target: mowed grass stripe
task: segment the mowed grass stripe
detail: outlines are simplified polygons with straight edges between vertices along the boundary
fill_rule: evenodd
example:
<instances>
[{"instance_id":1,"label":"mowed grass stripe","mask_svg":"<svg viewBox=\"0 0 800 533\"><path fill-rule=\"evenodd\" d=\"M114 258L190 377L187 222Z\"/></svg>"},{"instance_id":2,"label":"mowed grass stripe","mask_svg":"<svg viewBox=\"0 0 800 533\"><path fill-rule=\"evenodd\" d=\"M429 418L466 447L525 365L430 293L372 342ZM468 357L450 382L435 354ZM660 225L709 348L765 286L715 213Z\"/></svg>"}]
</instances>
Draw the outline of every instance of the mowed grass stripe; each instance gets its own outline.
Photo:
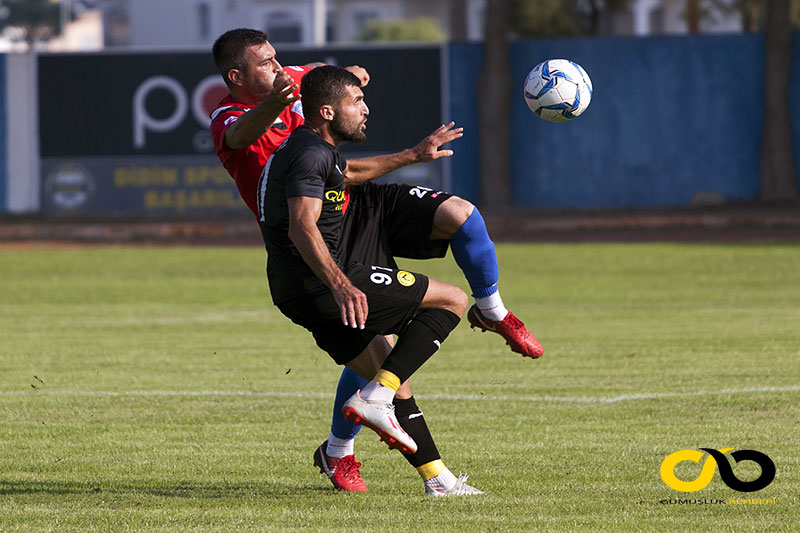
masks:
<instances>
[{"instance_id":1,"label":"mowed grass stripe","mask_svg":"<svg viewBox=\"0 0 800 533\"><path fill-rule=\"evenodd\" d=\"M549 396L531 397L484 395L423 394L416 394L415 397L421 400L474 401L578 403L594 404L626 402L667 398L683 398L719 395L734 395L771 392L800 392L800 385L788 386L754 387L740 389L730 388L718 390L706 390L679 392L650 393L646 392L608 397L587 397ZM154 390L122 391L87 391L67 390L45 391L0 391L0 397L21 397L32 400L37 396L92 397L172 397L213 397L220 396L241 397L333 399L333 394L302 391L293 392L221 391L208 390L204 391Z\"/></svg>"}]
</instances>

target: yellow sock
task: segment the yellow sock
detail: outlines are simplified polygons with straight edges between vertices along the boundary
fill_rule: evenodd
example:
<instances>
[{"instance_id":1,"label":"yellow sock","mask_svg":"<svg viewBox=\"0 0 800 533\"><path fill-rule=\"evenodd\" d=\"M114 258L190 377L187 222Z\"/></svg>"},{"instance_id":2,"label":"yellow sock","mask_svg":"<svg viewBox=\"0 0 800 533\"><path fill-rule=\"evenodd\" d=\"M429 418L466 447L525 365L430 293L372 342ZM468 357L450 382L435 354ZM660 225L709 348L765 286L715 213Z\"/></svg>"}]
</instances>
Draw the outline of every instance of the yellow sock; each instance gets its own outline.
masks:
<instances>
[{"instance_id":1,"label":"yellow sock","mask_svg":"<svg viewBox=\"0 0 800 533\"><path fill-rule=\"evenodd\" d=\"M386 387L391 389L393 391L397 391L401 383L399 377L394 374L393 373L383 369L380 369L372 380Z\"/></svg>"},{"instance_id":2,"label":"yellow sock","mask_svg":"<svg viewBox=\"0 0 800 533\"><path fill-rule=\"evenodd\" d=\"M435 460L422 465L416 468L421 477L422 477L423 481L427 481L435 477L445 470L445 466L442 460L438 459L440 460Z\"/></svg>"}]
</instances>

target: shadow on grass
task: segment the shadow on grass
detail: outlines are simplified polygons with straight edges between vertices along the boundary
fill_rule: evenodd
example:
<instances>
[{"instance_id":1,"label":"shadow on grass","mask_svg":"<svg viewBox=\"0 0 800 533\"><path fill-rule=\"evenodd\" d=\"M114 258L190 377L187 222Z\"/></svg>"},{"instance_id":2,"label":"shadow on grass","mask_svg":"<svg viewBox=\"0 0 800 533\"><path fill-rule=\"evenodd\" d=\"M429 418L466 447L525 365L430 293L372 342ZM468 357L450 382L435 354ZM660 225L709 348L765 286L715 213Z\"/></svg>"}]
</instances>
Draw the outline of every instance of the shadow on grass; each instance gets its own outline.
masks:
<instances>
[{"instance_id":1,"label":"shadow on grass","mask_svg":"<svg viewBox=\"0 0 800 533\"><path fill-rule=\"evenodd\" d=\"M294 486L264 481L234 483L224 482L168 481L152 480L114 481L103 480L85 481L12 481L0 480L0 496L17 495L89 495L96 494L121 496L126 495L146 495L169 498L210 499L253 497L281 499L294 496L322 495L326 493L335 494L335 489L324 485L304 486Z\"/></svg>"}]
</instances>

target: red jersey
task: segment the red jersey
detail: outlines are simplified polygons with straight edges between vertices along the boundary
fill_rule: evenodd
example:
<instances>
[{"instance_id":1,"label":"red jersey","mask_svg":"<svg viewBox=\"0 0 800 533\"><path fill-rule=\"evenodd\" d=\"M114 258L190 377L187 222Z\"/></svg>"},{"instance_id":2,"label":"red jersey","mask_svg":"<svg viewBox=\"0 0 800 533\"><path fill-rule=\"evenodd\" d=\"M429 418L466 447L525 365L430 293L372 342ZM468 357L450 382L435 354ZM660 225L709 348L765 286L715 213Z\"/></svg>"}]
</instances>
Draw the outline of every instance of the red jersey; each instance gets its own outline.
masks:
<instances>
[{"instance_id":1,"label":"red jersey","mask_svg":"<svg viewBox=\"0 0 800 533\"><path fill-rule=\"evenodd\" d=\"M243 114L256 106L238 102L229 95L219 102L212 114L210 129L218 157L228 172L235 181L240 195L252 212L260 219L259 210L259 182L270 159L275 151L296 128L304 123L301 101L295 102L283 110L270 129L250 146L234 150L225 148L223 142L226 129ZM301 66L290 66L283 69L299 85L302 79L312 68Z\"/></svg>"}]
</instances>

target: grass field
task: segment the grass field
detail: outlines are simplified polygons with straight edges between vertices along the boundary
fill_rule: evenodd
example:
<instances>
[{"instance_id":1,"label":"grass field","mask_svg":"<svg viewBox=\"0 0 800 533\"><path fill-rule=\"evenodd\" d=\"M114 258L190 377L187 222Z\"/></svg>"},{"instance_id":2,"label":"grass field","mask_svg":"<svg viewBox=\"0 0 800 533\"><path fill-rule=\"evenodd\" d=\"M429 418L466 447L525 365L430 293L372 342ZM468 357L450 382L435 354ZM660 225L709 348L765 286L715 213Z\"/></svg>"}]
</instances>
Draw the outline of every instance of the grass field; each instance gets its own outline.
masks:
<instances>
[{"instance_id":1,"label":"grass field","mask_svg":"<svg viewBox=\"0 0 800 533\"><path fill-rule=\"evenodd\" d=\"M456 474L464 470L485 497L426 499L420 479L397 452L389 452L368 429L361 432L356 446L369 494L337 493L311 463L312 452L326 436L338 368L314 346L311 336L278 314L266 292L263 250L256 248L97 248L5 250L0 257L0 529L69 531L166 530L221 531L797 531L800 517L800 247L792 245L579 244L499 246L505 303L535 331L547 350L543 360L525 360L509 352L499 337L470 330L463 321L435 357L414 376L414 389L446 463ZM706 488L694 493L678 493L660 481L660 461L675 451L702 447L752 449L768 454L778 468L774 482L760 492L742 493L728 488L717 473ZM451 259L405 266L466 287ZM746 461L733 468L742 480L757 478L760 468ZM701 466L683 462L676 473L684 480L695 479ZM761 504L711 503L756 497Z\"/></svg>"}]
</instances>

